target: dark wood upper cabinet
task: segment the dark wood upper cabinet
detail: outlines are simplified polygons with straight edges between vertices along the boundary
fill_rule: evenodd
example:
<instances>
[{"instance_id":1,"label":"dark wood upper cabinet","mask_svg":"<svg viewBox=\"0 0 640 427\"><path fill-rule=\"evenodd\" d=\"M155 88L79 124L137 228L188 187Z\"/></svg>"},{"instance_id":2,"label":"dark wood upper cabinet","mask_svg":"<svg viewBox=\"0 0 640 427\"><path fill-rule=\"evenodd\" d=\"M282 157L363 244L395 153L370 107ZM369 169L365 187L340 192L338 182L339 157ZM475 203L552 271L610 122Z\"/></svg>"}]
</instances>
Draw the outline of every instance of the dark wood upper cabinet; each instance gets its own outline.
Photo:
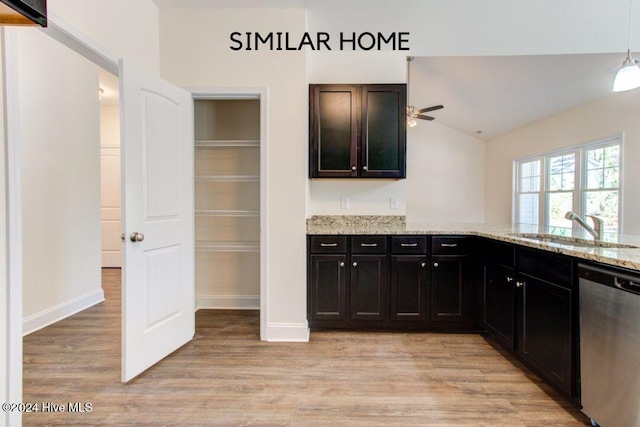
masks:
<instances>
[{"instance_id":1,"label":"dark wood upper cabinet","mask_svg":"<svg viewBox=\"0 0 640 427\"><path fill-rule=\"evenodd\" d=\"M406 84L379 85L323 85L310 85L310 157L309 173L311 178L405 178L406 174Z\"/></svg>"}]
</instances>

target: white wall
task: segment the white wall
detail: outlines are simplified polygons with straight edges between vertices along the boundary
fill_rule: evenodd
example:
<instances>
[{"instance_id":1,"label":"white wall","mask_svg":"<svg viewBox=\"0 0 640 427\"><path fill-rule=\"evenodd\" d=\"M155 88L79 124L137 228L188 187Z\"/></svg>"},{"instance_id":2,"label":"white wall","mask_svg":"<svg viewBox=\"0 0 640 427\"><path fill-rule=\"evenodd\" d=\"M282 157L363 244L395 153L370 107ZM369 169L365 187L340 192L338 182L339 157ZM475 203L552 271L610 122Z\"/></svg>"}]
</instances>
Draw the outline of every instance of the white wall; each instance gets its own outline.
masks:
<instances>
[{"instance_id":1,"label":"white wall","mask_svg":"<svg viewBox=\"0 0 640 427\"><path fill-rule=\"evenodd\" d=\"M99 43L112 53L127 60L131 60L139 66L157 74L159 70L159 48L158 9L151 0L111 0L107 1L93 0L49 0L48 5L49 10L57 14L91 38Z\"/></svg>"},{"instance_id":2,"label":"white wall","mask_svg":"<svg viewBox=\"0 0 640 427\"><path fill-rule=\"evenodd\" d=\"M406 188L407 208L407 221L426 223L464 223L484 221L485 190L485 142L479 139L451 128L436 121L426 122L418 120L418 124L408 130L408 156Z\"/></svg>"},{"instance_id":3,"label":"white wall","mask_svg":"<svg viewBox=\"0 0 640 427\"><path fill-rule=\"evenodd\" d=\"M511 221L512 185L512 161L516 158L592 141L606 137L624 133L624 150L623 167L624 171L623 190L623 230L625 234L640 235L640 225L635 219L640 217L640 188L636 183L640 182L640 103L640 89L614 94L523 128L488 142L486 154L487 173L486 178L486 218L488 222L504 223Z\"/></svg>"},{"instance_id":4,"label":"white wall","mask_svg":"<svg viewBox=\"0 0 640 427\"><path fill-rule=\"evenodd\" d=\"M278 51L270 52L242 51L236 52L229 49L229 34L234 31L289 31L296 34L304 33L306 26L305 10L252 10L171 9L161 11L161 77L185 87L268 87L268 162L269 168L268 185L268 231L269 235L268 258L269 303L267 339L273 338L277 333L306 335L306 271L305 212L307 164L307 89L305 52Z\"/></svg>"},{"instance_id":5,"label":"white wall","mask_svg":"<svg viewBox=\"0 0 640 427\"><path fill-rule=\"evenodd\" d=\"M102 299L100 271L100 210L99 115L97 98L98 74L96 66L42 33L28 29L21 29L19 36L19 81L20 129L22 153L23 297L24 332L39 328L54 320Z\"/></svg>"},{"instance_id":6,"label":"white wall","mask_svg":"<svg viewBox=\"0 0 640 427\"><path fill-rule=\"evenodd\" d=\"M482 222L484 218L484 161L485 143L481 140L454 130L435 121L429 122L419 120L416 127L407 129L407 178L403 180L332 180L318 179L310 181L310 198L309 215L406 215L409 222ZM406 53L398 52L363 53L343 52L316 52L309 55L309 82L314 83L406 83ZM411 85L416 87L424 77L414 72ZM391 209L390 197L396 197L400 200L398 209ZM343 197L349 197L349 209L343 209L340 202ZM410 98L419 107L425 106L420 99Z\"/></svg>"}]
</instances>

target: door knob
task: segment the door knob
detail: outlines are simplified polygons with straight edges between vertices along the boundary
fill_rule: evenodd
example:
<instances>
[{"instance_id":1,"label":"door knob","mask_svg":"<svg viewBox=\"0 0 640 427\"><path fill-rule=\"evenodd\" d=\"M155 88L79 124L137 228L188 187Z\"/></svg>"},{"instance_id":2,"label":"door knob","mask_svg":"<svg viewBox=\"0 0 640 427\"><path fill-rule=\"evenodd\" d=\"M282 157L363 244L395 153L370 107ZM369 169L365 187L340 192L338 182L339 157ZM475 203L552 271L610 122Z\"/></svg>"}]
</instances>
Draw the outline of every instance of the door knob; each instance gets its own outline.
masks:
<instances>
[{"instance_id":1,"label":"door knob","mask_svg":"<svg viewBox=\"0 0 640 427\"><path fill-rule=\"evenodd\" d=\"M357 262L353 262L352 265L353 267L357 267L358 263Z\"/></svg>"},{"instance_id":2,"label":"door knob","mask_svg":"<svg viewBox=\"0 0 640 427\"><path fill-rule=\"evenodd\" d=\"M351 168L352 171L356 171L357 169L357 168L354 164Z\"/></svg>"},{"instance_id":3,"label":"door knob","mask_svg":"<svg viewBox=\"0 0 640 427\"><path fill-rule=\"evenodd\" d=\"M437 268L439 265L439 263L435 262L434 262L433 266Z\"/></svg>"},{"instance_id":4,"label":"door knob","mask_svg":"<svg viewBox=\"0 0 640 427\"><path fill-rule=\"evenodd\" d=\"M144 240L144 236L142 233L134 232L132 233L131 233L129 237L132 242L141 242Z\"/></svg>"}]
</instances>

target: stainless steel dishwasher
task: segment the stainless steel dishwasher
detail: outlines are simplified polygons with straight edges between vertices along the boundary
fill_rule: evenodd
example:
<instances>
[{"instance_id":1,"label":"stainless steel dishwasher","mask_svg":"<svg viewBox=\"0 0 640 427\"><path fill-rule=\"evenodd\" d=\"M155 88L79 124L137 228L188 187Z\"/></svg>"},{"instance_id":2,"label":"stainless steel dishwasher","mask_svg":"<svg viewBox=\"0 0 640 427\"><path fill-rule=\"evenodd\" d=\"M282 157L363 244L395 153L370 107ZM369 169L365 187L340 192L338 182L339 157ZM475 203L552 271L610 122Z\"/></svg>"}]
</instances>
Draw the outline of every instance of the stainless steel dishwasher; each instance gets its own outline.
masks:
<instances>
[{"instance_id":1,"label":"stainless steel dishwasher","mask_svg":"<svg viewBox=\"0 0 640 427\"><path fill-rule=\"evenodd\" d=\"M610 270L604 267L580 264L579 269L581 385L583 412L602 427L640 427L640 275L618 270Z\"/></svg>"}]
</instances>

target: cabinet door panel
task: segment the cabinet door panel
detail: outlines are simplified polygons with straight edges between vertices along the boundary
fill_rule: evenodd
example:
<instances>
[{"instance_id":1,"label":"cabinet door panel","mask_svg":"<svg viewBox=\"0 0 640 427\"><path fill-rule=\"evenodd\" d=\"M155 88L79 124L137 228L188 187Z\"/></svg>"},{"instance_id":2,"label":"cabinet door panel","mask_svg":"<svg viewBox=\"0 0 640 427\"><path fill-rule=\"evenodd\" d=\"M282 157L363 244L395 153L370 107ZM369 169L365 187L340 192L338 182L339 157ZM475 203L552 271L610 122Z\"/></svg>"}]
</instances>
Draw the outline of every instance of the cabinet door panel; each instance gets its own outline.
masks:
<instances>
[{"instance_id":1,"label":"cabinet door panel","mask_svg":"<svg viewBox=\"0 0 640 427\"><path fill-rule=\"evenodd\" d=\"M453 321L464 320L466 317L463 298L465 291L464 287L465 283L465 278L463 268L466 257L462 256L440 256L432 258L431 303L431 316L432 320L449 320Z\"/></svg>"},{"instance_id":2,"label":"cabinet door panel","mask_svg":"<svg viewBox=\"0 0 640 427\"><path fill-rule=\"evenodd\" d=\"M309 315L310 319L327 319L344 320L346 317L345 305L346 255L341 254L339 255L310 255L310 261L311 265L310 274L309 307L310 305Z\"/></svg>"},{"instance_id":3,"label":"cabinet door panel","mask_svg":"<svg viewBox=\"0 0 640 427\"><path fill-rule=\"evenodd\" d=\"M389 177L404 178L405 172L406 128L405 124L406 96L406 87L402 85L364 85L362 95L362 132L361 157L362 169L361 176L366 177Z\"/></svg>"},{"instance_id":4,"label":"cabinet door panel","mask_svg":"<svg viewBox=\"0 0 640 427\"><path fill-rule=\"evenodd\" d=\"M311 87L310 125L311 132L310 139L312 143L310 169L311 177L349 177L357 175L357 170L352 169L357 163L358 103L359 92L356 86L341 85L316 85Z\"/></svg>"},{"instance_id":5,"label":"cabinet door panel","mask_svg":"<svg viewBox=\"0 0 640 427\"><path fill-rule=\"evenodd\" d=\"M519 280L523 285L522 341L520 345L523 357L539 369L546 378L554 383L567 393L571 393L571 381L572 359L571 344L572 340L571 327L571 291L565 288L524 275L520 275Z\"/></svg>"},{"instance_id":6,"label":"cabinet door panel","mask_svg":"<svg viewBox=\"0 0 640 427\"><path fill-rule=\"evenodd\" d=\"M351 259L352 263L351 270L351 318L355 320L385 320L388 316L388 259L386 255L353 255Z\"/></svg>"},{"instance_id":7,"label":"cabinet door panel","mask_svg":"<svg viewBox=\"0 0 640 427\"><path fill-rule=\"evenodd\" d=\"M513 349L515 328L514 327L515 317L514 309L515 297L514 290L515 282L513 269L504 267L496 264L489 263L485 266L484 285L484 322L486 327L497 339L501 341L509 348Z\"/></svg>"},{"instance_id":8,"label":"cabinet door panel","mask_svg":"<svg viewBox=\"0 0 640 427\"><path fill-rule=\"evenodd\" d=\"M425 320L428 318L427 295L427 261L425 256L393 256L391 263L391 319L400 321L409 320Z\"/></svg>"}]
</instances>

